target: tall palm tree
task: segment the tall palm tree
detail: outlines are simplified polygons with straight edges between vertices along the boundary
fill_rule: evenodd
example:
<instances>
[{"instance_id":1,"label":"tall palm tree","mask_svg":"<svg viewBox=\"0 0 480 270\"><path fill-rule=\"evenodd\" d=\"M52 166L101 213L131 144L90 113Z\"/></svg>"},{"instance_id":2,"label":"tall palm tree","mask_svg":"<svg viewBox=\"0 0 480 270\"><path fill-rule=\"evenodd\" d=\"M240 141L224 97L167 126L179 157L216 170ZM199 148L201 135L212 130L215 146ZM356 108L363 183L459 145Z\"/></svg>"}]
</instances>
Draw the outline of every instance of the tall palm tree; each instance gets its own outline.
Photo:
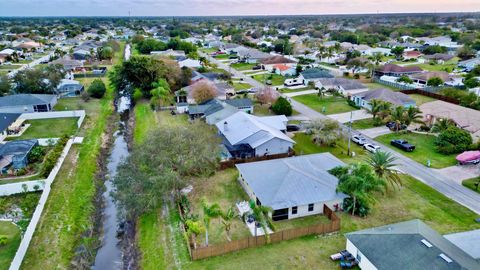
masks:
<instances>
[{"instance_id":1,"label":"tall palm tree","mask_svg":"<svg viewBox=\"0 0 480 270\"><path fill-rule=\"evenodd\" d=\"M385 180L388 184L394 188L402 185L401 179L399 176L398 171L394 168L398 165L394 162L398 159L391 154L392 153L381 151L377 151L374 153L369 155L367 159L367 163L371 166L377 176L378 177Z\"/></svg>"},{"instance_id":2,"label":"tall palm tree","mask_svg":"<svg viewBox=\"0 0 480 270\"><path fill-rule=\"evenodd\" d=\"M431 132L438 133L443 131L450 127L455 125L455 123L453 120L446 118L440 118L438 119L437 119L432 127Z\"/></svg>"},{"instance_id":3,"label":"tall palm tree","mask_svg":"<svg viewBox=\"0 0 480 270\"><path fill-rule=\"evenodd\" d=\"M377 99L372 99L370 102L370 108L367 109L368 112L373 115L373 120L375 120L377 116L380 112L382 109L382 101Z\"/></svg>"},{"instance_id":4,"label":"tall palm tree","mask_svg":"<svg viewBox=\"0 0 480 270\"><path fill-rule=\"evenodd\" d=\"M264 232L264 233L267 243L271 240L270 239L268 231L269 227L273 232L276 229L273 225L271 218L271 214L274 210L270 207L261 205L256 205L256 204L252 202L251 205L252 213L256 223L255 226L255 236L257 236L257 225L260 225Z\"/></svg>"},{"instance_id":5,"label":"tall palm tree","mask_svg":"<svg viewBox=\"0 0 480 270\"><path fill-rule=\"evenodd\" d=\"M423 113L416 107L410 106L405 112L404 120L404 124L408 127L410 124L415 123L419 123L419 124L423 123L422 118L424 117L420 114Z\"/></svg>"},{"instance_id":6,"label":"tall palm tree","mask_svg":"<svg viewBox=\"0 0 480 270\"><path fill-rule=\"evenodd\" d=\"M233 207L231 207L226 211L221 213L222 222L224 226L226 233L227 239L230 243L231 239L231 235L230 234L232 221L237 215Z\"/></svg>"},{"instance_id":7,"label":"tall palm tree","mask_svg":"<svg viewBox=\"0 0 480 270\"><path fill-rule=\"evenodd\" d=\"M203 210L203 220L205 227L205 235L206 237L205 242L207 247L209 243L208 238L208 232L210 224L211 219L219 217L221 214L221 210L220 206L216 203L209 205L204 197L203 199L202 197L201 203Z\"/></svg>"},{"instance_id":8,"label":"tall palm tree","mask_svg":"<svg viewBox=\"0 0 480 270\"><path fill-rule=\"evenodd\" d=\"M378 114L379 118L383 121L389 116L391 111L392 105L392 103L384 101L383 101L381 105L381 108L379 113Z\"/></svg>"},{"instance_id":9,"label":"tall palm tree","mask_svg":"<svg viewBox=\"0 0 480 270\"><path fill-rule=\"evenodd\" d=\"M389 118L390 121L395 123L395 132L398 132L402 124L404 123L405 119L405 108L402 106L397 106L391 110Z\"/></svg>"}]
</instances>

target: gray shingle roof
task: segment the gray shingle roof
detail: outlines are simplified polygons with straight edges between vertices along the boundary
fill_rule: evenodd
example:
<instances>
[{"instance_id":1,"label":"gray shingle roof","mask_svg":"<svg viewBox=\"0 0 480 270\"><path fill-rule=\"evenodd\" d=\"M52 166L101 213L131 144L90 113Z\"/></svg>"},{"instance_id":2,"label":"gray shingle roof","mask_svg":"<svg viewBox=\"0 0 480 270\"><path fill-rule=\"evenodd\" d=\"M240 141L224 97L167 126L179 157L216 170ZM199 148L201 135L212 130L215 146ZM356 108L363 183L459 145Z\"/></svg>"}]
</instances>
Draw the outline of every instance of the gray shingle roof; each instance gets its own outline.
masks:
<instances>
[{"instance_id":1,"label":"gray shingle roof","mask_svg":"<svg viewBox=\"0 0 480 270\"><path fill-rule=\"evenodd\" d=\"M0 113L0 132L2 132L7 129L10 125L16 121L21 114L17 113Z\"/></svg>"},{"instance_id":2,"label":"gray shingle roof","mask_svg":"<svg viewBox=\"0 0 480 270\"><path fill-rule=\"evenodd\" d=\"M341 166L346 165L330 153L322 153L316 154L279 159L264 161L241 164L236 165L242 176L259 199L263 205L271 206L274 210L315 203L322 202L346 198L345 194L336 192L338 181L336 177L328 173L329 170L337 166Z\"/></svg>"},{"instance_id":3,"label":"gray shingle roof","mask_svg":"<svg viewBox=\"0 0 480 270\"><path fill-rule=\"evenodd\" d=\"M400 270L408 269L413 270L436 269L434 270L453 269L480 269L480 263L476 261L471 257L439 234L420 220L413 220L359 231L346 234L347 239L351 241L359 250L377 269ZM448 263L438 255L443 253L454 262ZM429 247L422 243L423 238L433 246Z\"/></svg>"},{"instance_id":4,"label":"gray shingle roof","mask_svg":"<svg viewBox=\"0 0 480 270\"><path fill-rule=\"evenodd\" d=\"M329 78L333 78L334 76L332 75L326 70L318 68L310 68L312 69L308 69L300 73L306 79L312 79Z\"/></svg>"},{"instance_id":5,"label":"gray shingle roof","mask_svg":"<svg viewBox=\"0 0 480 270\"><path fill-rule=\"evenodd\" d=\"M358 81L344 78L323 78L318 81L324 86L340 86L345 90L360 89L369 88Z\"/></svg>"},{"instance_id":6,"label":"gray shingle roof","mask_svg":"<svg viewBox=\"0 0 480 270\"><path fill-rule=\"evenodd\" d=\"M395 105L415 104L415 101L405 94L400 92L394 92L388 89L386 89L380 88L382 89L377 89L361 93L362 94L358 94L364 97L362 98L367 101L375 99L389 102Z\"/></svg>"},{"instance_id":7,"label":"gray shingle roof","mask_svg":"<svg viewBox=\"0 0 480 270\"><path fill-rule=\"evenodd\" d=\"M55 97L55 95L35 94L15 94L17 95L12 95L0 97L0 107L22 106L29 105L46 104L51 102Z\"/></svg>"}]
</instances>

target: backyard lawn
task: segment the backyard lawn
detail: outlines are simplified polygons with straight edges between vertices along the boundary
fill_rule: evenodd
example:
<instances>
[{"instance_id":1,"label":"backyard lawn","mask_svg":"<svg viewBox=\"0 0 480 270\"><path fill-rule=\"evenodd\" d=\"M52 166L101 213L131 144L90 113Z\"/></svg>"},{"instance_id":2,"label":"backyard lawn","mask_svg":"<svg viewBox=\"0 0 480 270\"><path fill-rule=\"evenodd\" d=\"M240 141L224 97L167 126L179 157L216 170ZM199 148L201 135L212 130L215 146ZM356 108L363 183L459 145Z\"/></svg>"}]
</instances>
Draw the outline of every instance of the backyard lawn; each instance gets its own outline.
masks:
<instances>
[{"instance_id":1,"label":"backyard lawn","mask_svg":"<svg viewBox=\"0 0 480 270\"><path fill-rule=\"evenodd\" d=\"M417 106L419 106L425 103L432 102L432 101L436 101L437 99L430 97L418 94L410 94L412 95L407 95L415 101Z\"/></svg>"},{"instance_id":2,"label":"backyard lawn","mask_svg":"<svg viewBox=\"0 0 480 270\"><path fill-rule=\"evenodd\" d=\"M477 192L478 193L480 193L480 177L476 177L478 178L468 179L463 181L462 184L464 186L468 188ZM477 187L474 185L477 183L479 183L479 186Z\"/></svg>"},{"instance_id":3,"label":"backyard lawn","mask_svg":"<svg viewBox=\"0 0 480 270\"><path fill-rule=\"evenodd\" d=\"M77 124L78 118L74 117L69 118L64 118L42 119L28 120L28 123L32 125L19 137L13 137L10 139L18 140L22 140L40 138L58 138L64 135L74 135L77 129Z\"/></svg>"},{"instance_id":4,"label":"backyard lawn","mask_svg":"<svg viewBox=\"0 0 480 270\"><path fill-rule=\"evenodd\" d=\"M368 90L373 90L382 88L387 89L389 89L393 91L399 91L400 89L390 86L385 85L378 83L366 83L365 85L370 89Z\"/></svg>"},{"instance_id":5,"label":"backyard lawn","mask_svg":"<svg viewBox=\"0 0 480 270\"><path fill-rule=\"evenodd\" d=\"M333 96L329 97L320 97L315 94L308 94L306 95L302 95L293 97L293 99L319 112L327 115L334 114L342 113L352 111L357 109L353 107L348 104L346 99L342 97L337 97Z\"/></svg>"},{"instance_id":6,"label":"backyard lawn","mask_svg":"<svg viewBox=\"0 0 480 270\"><path fill-rule=\"evenodd\" d=\"M5 270L9 268L10 264L14 257L18 247L19 247L21 240L21 232L19 228L11 222L7 221L0 221L0 235L7 236L7 244L3 246L0 246L0 270Z\"/></svg>"},{"instance_id":7,"label":"backyard lawn","mask_svg":"<svg viewBox=\"0 0 480 270\"><path fill-rule=\"evenodd\" d=\"M388 134L377 137L374 139L380 142L387 146L390 146L390 141L394 139L403 139L414 145L415 145L416 149L412 152L405 152L399 149L392 147L391 148L416 161L420 163L426 165L428 160L432 161L431 162L431 167L436 168L442 168L455 165L457 163L455 159L456 154L447 155L441 154L435 151L435 144L434 144L436 137L432 135L427 135L409 132L408 134L394 133Z\"/></svg>"},{"instance_id":8,"label":"backyard lawn","mask_svg":"<svg viewBox=\"0 0 480 270\"><path fill-rule=\"evenodd\" d=\"M259 82L264 83L269 80L271 81L271 85L274 86L283 85L286 78L286 77L276 74L266 73L264 74L253 75L253 78Z\"/></svg>"},{"instance_id":9,"label":"backyard lawn","mask_svg":"<svg viewBox=\"0 0 480 270\"><path fill-rule=\"evenodd\" d=\"M251 70L255 65L256 67L256 64L244 63L234 63L229 66L232 66L230 67L239 71L247 70Z\"/></svg>"}]
</instances>

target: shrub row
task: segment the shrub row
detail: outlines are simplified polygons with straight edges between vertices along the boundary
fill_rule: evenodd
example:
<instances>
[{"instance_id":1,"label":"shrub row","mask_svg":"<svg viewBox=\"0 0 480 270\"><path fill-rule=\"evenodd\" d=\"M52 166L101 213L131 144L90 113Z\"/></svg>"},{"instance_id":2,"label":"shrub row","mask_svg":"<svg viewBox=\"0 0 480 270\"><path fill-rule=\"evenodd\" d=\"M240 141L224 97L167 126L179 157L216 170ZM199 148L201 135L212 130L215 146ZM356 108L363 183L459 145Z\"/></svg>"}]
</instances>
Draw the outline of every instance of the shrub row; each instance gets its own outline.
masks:
<instances>
[{"instance_id":1,"label":"shrub row","mask_svg":"<svg viewBox=\"0 0 480 270\"><path fill-rule=\"evenodd\" d=\"M65 135L59 139L52 150L47 154L44 160L43 166L41 170L40 175L43 177L48 177L49 174L56 164L69 138L69 137Z\"/></svg>"}]
</instances>

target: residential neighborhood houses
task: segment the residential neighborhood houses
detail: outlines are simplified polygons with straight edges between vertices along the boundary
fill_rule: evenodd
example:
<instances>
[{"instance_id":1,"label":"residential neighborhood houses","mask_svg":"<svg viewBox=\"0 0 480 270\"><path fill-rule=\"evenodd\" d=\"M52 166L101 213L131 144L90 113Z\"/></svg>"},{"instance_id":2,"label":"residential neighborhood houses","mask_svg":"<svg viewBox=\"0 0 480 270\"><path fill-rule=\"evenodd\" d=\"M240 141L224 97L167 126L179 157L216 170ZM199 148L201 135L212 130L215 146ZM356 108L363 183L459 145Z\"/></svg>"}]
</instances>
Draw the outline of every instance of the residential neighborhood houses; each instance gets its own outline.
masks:
<instances>
[{"instance_id":1,"label":"residential neighborhood houses","mask_svg":"<svg viewBox=\"0 0 480 270\"><path fill-rule=\"evenodd\" d=\"M480 269L478 232L480 228L480 61L479 15L475 13L435 13L429 14L393 14L316 16L160 17L95 17L37 18L34 25L19 18L0 19L0 254L1 269L49 268L116 269L270 269Z\"/></svg>"}]
</instances>

